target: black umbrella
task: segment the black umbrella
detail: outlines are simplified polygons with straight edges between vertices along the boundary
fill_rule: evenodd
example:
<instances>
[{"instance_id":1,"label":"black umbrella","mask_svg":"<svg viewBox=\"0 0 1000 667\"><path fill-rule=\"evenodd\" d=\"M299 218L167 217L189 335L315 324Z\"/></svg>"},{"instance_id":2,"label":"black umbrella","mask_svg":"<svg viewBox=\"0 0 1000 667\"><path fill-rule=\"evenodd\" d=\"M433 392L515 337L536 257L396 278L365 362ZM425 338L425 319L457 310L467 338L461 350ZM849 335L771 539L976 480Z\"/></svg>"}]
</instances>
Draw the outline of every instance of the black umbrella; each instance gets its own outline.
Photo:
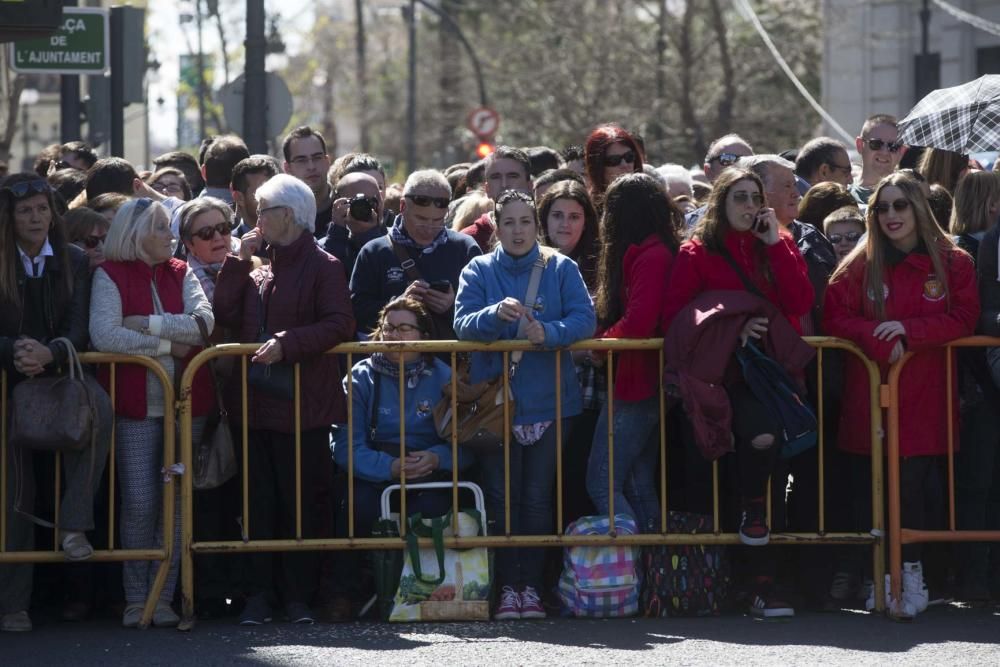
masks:
<instances>
[{"instance_id":1,"label":"black umbrella","mask_svg":"<svg viewBox=\"0 0 1000 667\"><path fill-rule=\"evenodd\" d=\"M923 98L899 123L900 141L909 145L937 148L964 154L1000 150L1000 75L985 75L973 81L954 87L935 90Z\"/></svg>"}]
</instances>

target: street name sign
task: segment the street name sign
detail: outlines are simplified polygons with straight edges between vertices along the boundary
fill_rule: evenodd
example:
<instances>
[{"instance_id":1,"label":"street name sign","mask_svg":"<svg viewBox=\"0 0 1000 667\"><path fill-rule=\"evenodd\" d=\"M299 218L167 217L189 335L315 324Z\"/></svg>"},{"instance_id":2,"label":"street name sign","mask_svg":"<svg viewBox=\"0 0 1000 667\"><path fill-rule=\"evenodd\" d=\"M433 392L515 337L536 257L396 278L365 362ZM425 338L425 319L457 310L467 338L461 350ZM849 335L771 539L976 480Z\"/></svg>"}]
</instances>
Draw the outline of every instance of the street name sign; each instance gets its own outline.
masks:
<instances>
[{"instance_id":1,"label":"street name sign","mask_svg":"<svg viewBox=\"0 0 1000 667\"><path fill-rule=\"evenodd\" d=\"M99 8L65 7L58 31L46 37L17 41L11 44L11 67L17 73L77 74L101 75L107 71L109 63L109 31L107 10Z\"/></svg>"}]
</instances>

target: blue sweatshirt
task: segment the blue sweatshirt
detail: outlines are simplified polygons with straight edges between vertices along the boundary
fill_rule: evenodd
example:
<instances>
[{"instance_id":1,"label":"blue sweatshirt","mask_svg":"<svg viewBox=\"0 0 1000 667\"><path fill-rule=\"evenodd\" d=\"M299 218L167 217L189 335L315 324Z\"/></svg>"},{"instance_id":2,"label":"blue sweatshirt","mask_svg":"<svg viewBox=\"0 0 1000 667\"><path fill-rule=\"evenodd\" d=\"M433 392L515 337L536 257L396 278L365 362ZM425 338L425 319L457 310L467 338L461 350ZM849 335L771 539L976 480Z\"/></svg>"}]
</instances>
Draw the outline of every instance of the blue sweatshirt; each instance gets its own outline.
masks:
<instances>
[{"instance_id":1,"label":"blue sweatshirt","mask_svg":"<svg viewBox=\"0 0 1000 667\"><path fill-rule=\"evenodd\" d=\"M360 479L376 482L392 481L391 464L398 456L372 449L370 426L376 381L380 381L377 427L374 442L400 443L400 411L398 380L375 371L368 358L353 365L350 381L354 384L352 409L354 440L354 472ZM421 375L415 389L405 388L404 394L406 446L408 450L430 450L438 455L441 470L452 470L452 446L437 435L433 415L433 408L442 397L442 388L450 385L451 367L436 358L428 368L430 375ZM346 425L339 425L334 434L334 461L346 471L348 464L348 430ZM347 389L345 377L345 394Z\"/></svg>"},{"instance_id":2,"label":"blue sweatshirt","mask_svg":"<svg viewBox=\"0 0 1000 667\"><path fill-rule=\"evenodd\" d=\"M489 254L474 258L462 272L456 299L454 327L459 340L491 342L516 338L517 322L505 322L498 317L498 304L508 296L524 302L533 265L539 253L538 244L522 257L511 257L499 247ZM596 317L592 301L577 265L565 255L553 254L543 272L534 306L534 317L543 324L545 332L544 348L560 348L592 336L596 326ZM530 424L555 419L555 352L549 351L525 352L511 384L515 400L514 424ZM562 417L569 417L581 413L582 401L571 353L565 352L561 356L561 375ZM499 353L475 353L472 358L471 381L477 382L497 377L503 370L503 355Z\"/></svg>"}]
</instances>

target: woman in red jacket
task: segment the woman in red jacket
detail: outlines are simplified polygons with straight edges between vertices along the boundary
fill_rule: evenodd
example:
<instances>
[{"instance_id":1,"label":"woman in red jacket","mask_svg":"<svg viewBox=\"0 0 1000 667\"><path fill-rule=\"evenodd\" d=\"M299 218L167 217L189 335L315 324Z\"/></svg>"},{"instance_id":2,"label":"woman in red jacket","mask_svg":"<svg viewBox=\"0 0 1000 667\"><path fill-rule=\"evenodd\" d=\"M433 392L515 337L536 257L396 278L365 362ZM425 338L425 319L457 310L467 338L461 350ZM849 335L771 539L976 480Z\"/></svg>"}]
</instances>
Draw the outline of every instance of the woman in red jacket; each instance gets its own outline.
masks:
<instances>
[{"instance_id":1,"label":"woman in red jacket","mask_svg":"<svg viewBox=\"0 0 1000 667\"><path fill-rule=\"evenodd\" d=\"M657 181L647 174L637 173L618 177L607 191L606 204L601 226L601 249L596 297L596 310L606 338L646 338L662 336L660 317L670 266L680 244L678 230L683 226L683 216ZM658 353L654 351L621 352L616 359L614 390L614 504L616 512L633 516L641 533L658 531L660 516L655 477L656 463L659 447ZM587 489L598 513L606 514L609 509L609 452L608 431L609 407L605 403L598 419L587 471Z\"/></svg>"},{"instance_id":2,"label":"woman in red jacket","mask_svg":"<svg viewBox=\"0 0 1000 667\"><path fill-rule=\"evenodd\" d=\"M678 313L701 293L714 290L747 290L748 282L765 298L774 304L795 330L801 332L800 318L810 311L814 295L805 264L792 236L779 225L773 210L766 206L763 183L757 175L748 170L727 167L715 182L705 213L688 242L682 245L675 261L664 305L662 330L666 332ZM736 453L741 511L739 533L742 543L753 546L766 545L770 539L766 517L766 490L780 450L779 427L735 371L726 388L732 408L732 426ZM768 566L763 563L755 568L759 584L752 599L751 614L764 617L791 616L795 613L791 606L777 599L771 591L771 577L761 575ZM755 317L748 320L741 334L744 345L749 338L759 339L768 332L768 319Z\"/></svg>"},{"instance_id":3,"label":"woman in red jacket","mask_svg":"<svg viewBox=\"0 0 1000 667\"><path fill-rule=\"evenodd\" d=\"M842 263L831 278L824 306L824 327L830 335L846 338L858 344L869 358L879 363L885 382L888 368L908 350L917 353L905 366L900 379L900 472L902 521L904 528L927 528L933 521L924 512L924 490L935 483L947 445L947 411L942 388L946 381L946 352L941 344L973 333L980 311L975 267L970 257L939 229L918 182L906 174L897 173L881 180L867 213L868 237ZM866 457L857 461L858 479L870 468L868 377L861 364L849 357L838 439L839 449ZM903 611L913 614L926 608L927 592L923 585L919 545L904 545ZM870 485L862 488L859 480L855 499L868 502ZM870 517L870 509L858 506L858 520Z\"/></svg>"}]
</instances>

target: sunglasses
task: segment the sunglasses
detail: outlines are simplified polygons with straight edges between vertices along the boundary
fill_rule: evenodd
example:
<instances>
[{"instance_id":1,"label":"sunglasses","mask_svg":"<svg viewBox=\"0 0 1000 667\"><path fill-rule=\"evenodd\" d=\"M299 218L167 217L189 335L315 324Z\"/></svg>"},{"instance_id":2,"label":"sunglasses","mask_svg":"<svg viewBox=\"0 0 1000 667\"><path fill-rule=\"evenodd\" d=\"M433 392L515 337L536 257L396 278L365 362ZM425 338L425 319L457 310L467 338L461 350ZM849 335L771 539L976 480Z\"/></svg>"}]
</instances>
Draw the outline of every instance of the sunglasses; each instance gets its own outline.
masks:
<instances>
[{"instance_id":1,"label":"sunglasses","mask_svg":"<svg viewBox=\"0 0 1000 667\"><path fill-rule=\"evenodd\" d=\"M51 192L51 188L47 181L40 179L35 180L20 182L0 188L0 191L4 191L9 192L18 198L23 197L30 192L41 194Z\"/></svg>"},{"instance_id":2,"label":"sunglasses","mask_svg":"<svg viewBox=\"0 0 1000 667\"><path fill-rule=\"evenodd\" d=\"M423 195L405 195L405 198L413 202L414 205L423 207L432 205L439 209L444 209L449 206L450 200L444 197L434 197Z\"/></svg>"},{"instance_id":3,"label":"sunglasses","mask_svg":"<svg viewBox=\"0 0 1000 667\"><path fill-rule=\"evenodd\" d=\"M743 191L739 191L732 194L733 200L735 203L742 204L752 201L755 206L762 206L764 199L762 194L756 192L750 193Z\"/></svg>"},{"instance_id":4,"label":"sunglasses","mask_svg":"<svg viewBox=\"0 0 1000 667\"><path fill-rule=\"evenodd\" d=\"M852 173L852 166L844 166L840 165L831 162L826 164L832 169L835 170L839 170L843 171L848 174Z\"/></svg>"},{"instance_id":5,"label":"sunglasses","mask_svg":"<svg viewBox=\"0 0 1000 667\"><path fill-rule=\"evenodd\" d=\"M740 156L732 153L722 153L707 160L709 164L717 160L722 167L727 167L736 163Z\"/></svg>"},{"instance_id":6,"label":"sunglasses","mask_svg":"<svg viewBox=\"0 0 1000 667\"><path fill-rule=\"evenodd\" d=\"M851 243L856 243L861 238L862 234L861 232L850 232L843 234L832 234L827 237L833 245L838 245L843 241L847 241Z\"/></svg>"},{"instance_id":7,"label":"sunglasses","mask_svg":"<svg viewBox=\"0 0 1000 667\"><path fill-rule=\"evenodd\" d=\"M902 212L908 210L911 204L907 199L897 199L890 204L889 202L879 202L875 204L874 209L877 214L884 214L888 212L891 206L892 209L897 212Z\"/></svg>"},{"instance_id":8,"label":"sunglasses","mask_svg":"<svg viewBox=\"0 0 1000 667\"><path fill-rule=\"evenodd\" d=\"M603 161L605 166L612 167L618 166L624 162L627 164L633 164L635 160L635 153L631 150L630 150L618 155L605 155Z\"/></svg>"},{"instance_id":9,"label":"sunglasses","mask_svg":"<svg viewBox=\"0 0 1000 667\"><path fill-rule=\"evenodd\" d=\"M873 151L878 151L885 147L889 152L894 153L898 152L902 145L901 143L895 142L886 142L880 139L868 139L867 144L868 148Z\"/></svg>"},{"instance_id":10,"label":"sunglasses","mask_svg":"<svg viewBox=\"0 0 1000 667\"><path fill-rule=\"evenodd\" d=\"M422 333L422 330L418 326L407 323L403 323L398 325L393 325L389 323L384 323L381 327L383 334L396 334L394 333L407 334L417 332Z\"/></svg>"},{"instance_id":11,"label":"sunglasses","mask_svg":"<svg viewBox=\"0 0 1000 667\"><path fill-rule=\"evenodd\" d=\"M87 249L95 249L104 242L105 238L104 236L95 236L91 235L82 239L81 241Z\"/></svg>"},{"instance_id":12,"label":"sunglasses","mask_svg":"<svg viewBox=\"0 0 1000 667\"><path fill-rule=\"evenodd\" d=\"M229 223L225 222L221 222L214 226L204 227L195 232L190 232L188 237L192 238L196 237L204 241L209 241L213 239L217 233L223 237L231 233L231 229Z\"/></svg>"}]
</instances>

